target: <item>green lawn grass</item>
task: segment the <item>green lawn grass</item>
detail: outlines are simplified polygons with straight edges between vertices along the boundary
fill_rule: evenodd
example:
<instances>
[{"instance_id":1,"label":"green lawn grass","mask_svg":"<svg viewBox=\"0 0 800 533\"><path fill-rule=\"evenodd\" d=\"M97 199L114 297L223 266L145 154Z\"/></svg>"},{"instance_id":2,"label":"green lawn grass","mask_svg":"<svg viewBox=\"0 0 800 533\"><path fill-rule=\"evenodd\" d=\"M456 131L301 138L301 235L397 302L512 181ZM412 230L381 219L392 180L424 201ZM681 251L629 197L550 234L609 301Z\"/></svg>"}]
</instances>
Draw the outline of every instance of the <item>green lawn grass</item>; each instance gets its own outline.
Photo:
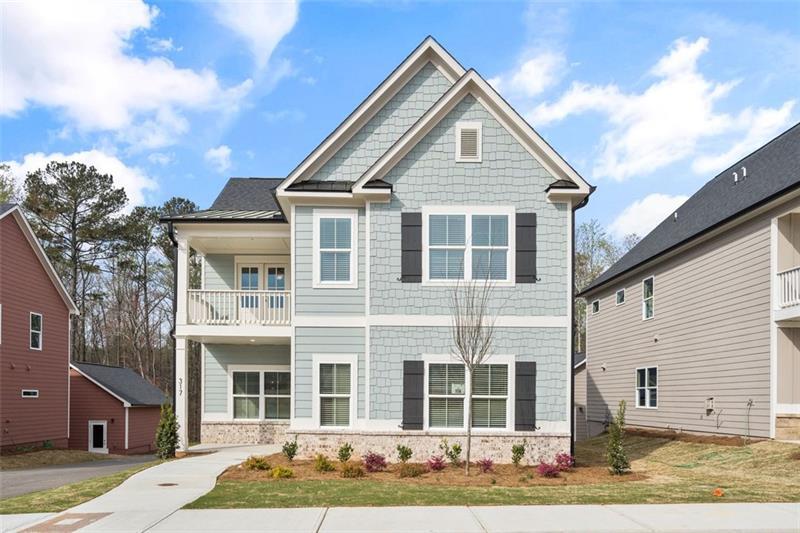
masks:
<instances>
[{"instance_id":1,"label":"green lawn grass","mask_svg":"<svg viewBox=\"0 0 800 533\"><path fill-rule=\"evenodd\" d=\"M211 492L188 505L189 509L334 506L454 505L586 504L637 503L688 503L717 501L740 502L783 502L800 501L800 461L791 457L800 447L771 441L738 447L670 441L665 439L631 436L625 439L634 470L648 477L640 481L578 485L543 485L524 487L458 487L411 484L402 481L348 480L333 477L329 480L295 480L255 481L221 480ZM601 437L580 444L577 451L578 462L584 464L598 464L602 462L605 439ZM722 498L714 497L711 491L720 486L726 493Z\"/></svg>"},{"instance_id":2,"label":"green lawn grass","mask_svg":"<svg viewBox=\"0 0 800 533\"><path fill-rule=\"evenodd\" d=\"M107 492L120 484L133 474L160 463L160 460L141 464L129 469L106 476L94 478L55 488L31 493L0 500L0 514L9 514L43 512L59 512L87 501Z\"/></svg>"}]
</instances>

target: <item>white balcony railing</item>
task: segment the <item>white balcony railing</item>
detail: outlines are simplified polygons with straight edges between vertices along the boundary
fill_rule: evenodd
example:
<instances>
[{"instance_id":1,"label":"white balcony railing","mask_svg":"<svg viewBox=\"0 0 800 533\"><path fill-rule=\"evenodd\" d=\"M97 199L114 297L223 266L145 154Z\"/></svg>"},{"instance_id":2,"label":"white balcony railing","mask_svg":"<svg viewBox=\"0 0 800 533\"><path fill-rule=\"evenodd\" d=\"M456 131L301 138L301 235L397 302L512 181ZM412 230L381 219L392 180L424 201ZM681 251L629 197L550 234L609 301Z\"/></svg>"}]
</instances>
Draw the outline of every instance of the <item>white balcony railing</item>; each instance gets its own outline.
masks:
<instances>
[{"instance_id":1,"label":"white balcony railing","mask_svg":"<svg viewBox=\"0 0 800 533\"><path fill-rule=\"evenodd\" d=\"M215 290L188 290L188 320L189 324L208 325L290 325L290 291Z\"/></svg>"},{"instance_id":2,"label":"white balcony railing","mask_svg":"<svg viewBox=\"0 0 800 533\"><path fill-rule=\"evenodd\" d=\"M779 304L781 308L792 307L790 306L800 305L800 267L794 267L777 274L780 291L780 299Z\"/></svg>"}]
</instances>

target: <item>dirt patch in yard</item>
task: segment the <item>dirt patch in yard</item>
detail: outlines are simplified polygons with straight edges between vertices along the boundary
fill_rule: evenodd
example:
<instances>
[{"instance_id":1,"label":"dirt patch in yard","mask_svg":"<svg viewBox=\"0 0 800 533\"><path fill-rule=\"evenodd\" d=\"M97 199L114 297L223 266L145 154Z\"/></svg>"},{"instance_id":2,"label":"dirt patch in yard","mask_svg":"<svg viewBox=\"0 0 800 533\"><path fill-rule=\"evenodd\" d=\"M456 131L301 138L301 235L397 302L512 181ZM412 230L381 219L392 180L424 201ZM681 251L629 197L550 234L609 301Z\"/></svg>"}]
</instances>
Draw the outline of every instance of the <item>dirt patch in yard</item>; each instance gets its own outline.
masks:
<instances>
[{"instance_id":1,"label":"dirt patch in yard","mask_svg":"<svg viewBox=\"0 0 800 533\"><path fill-rule=\"evenodd\" d=\"M465 475L463 467L456 467L449 465L443 470L436 472L427 471L424 464L417 464L425 472L417 477L400 477L401 464L390 464L384 472L365 473L363 478L352 479L353 483L363 479L368 479L372 481L397 482L407 484L445 486L488 486L519 487L537 485L554 486L595 484L640 481L648 477L635 472L621 476L612 475L604 465L578 466L569 471L563 472L556 478L548 478L538 475L535 466L494 465L492 472L483 473L477 465L471 466L469 478ZM322 480L341 479L342 464L337 461L331 460L336 470L328 472L320 472L315 469L313 460L297 460L290 462L281 453L264 457L270 467L282 467L292 469L294 480ZM273 480L268 470L248 470L240 464L230 468L220 476L220 480L285 482L288 480ZM357 460L350 464L360 464Z\"/></svg>"},{"instance_id":2,"label":"dirt patch in yard","mask_svg":"<svg viewBox=\"0 0 800 533\"><path fill-rule=\"evenodd\" d=\"M58 449L51 450L43 450L0 456L0 470L4 470L32 468L70 464L123 458L124 456L92 453L87 451Z\"/></svg>"},{"instance_id":3,"label":"dirt patch in yard","mask_svg":"<svg viewBox=\"0 0 800 533\"><path fill-rule=\"evenodd\" d=\"M743 446L766 440L762 439L752 438L748 440L739 436L732 436L690 433L666 430L661 430L638 428L626 428L625 432L629 435L635 436L666 439L666 440L705 444L713 444L727 446Z\"/></svg>"}]
</instances>

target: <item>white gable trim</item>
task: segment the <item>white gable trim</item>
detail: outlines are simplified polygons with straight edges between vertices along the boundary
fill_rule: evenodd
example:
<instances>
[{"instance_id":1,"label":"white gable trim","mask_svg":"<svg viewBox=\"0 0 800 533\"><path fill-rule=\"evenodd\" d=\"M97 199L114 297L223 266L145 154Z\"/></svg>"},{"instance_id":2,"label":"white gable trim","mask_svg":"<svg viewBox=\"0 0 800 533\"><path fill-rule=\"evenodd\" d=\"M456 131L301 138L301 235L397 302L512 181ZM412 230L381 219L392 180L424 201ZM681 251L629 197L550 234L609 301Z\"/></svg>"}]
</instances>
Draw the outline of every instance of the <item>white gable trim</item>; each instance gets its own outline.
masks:
<instances>
[{"instance_id":1,"label":"white gable trim","mask_svg":"<svg viewBox=\"0 0 800 533\"><path fill-rule=\"evenodd\" d=\"M302 161L280 185L277 190L277 196L285 196L287 187L296 181L306 180L320 168L358 131L423 67L430 61L452 84L464 75L464 69L436 40L429 36L339 125L314 151Z\"/></svg>"},{"instance_id":2,"label":"white gable trim","mask_svg":"<svg viewBox=\"0 0 800 533\"><path fill-rule=\"evenodd\" d=\"M123 406L126 408L131 407L131 404L123 398L117 394L113 392L102 384L80 370L76 365L70 364L70 368L76 371L82 376L109 394L117 399L122 402Z\"/></svg>"},{"instance_id":3,"label":"white gable trim","mask_svg":"<svg viewBox=\"0 0 800 533\"><path fill-rule=\"evenodd\" d=\"M476 71L470 70L440 98L438 102L428 110L416 124L410 129L362 175L353 187L353 194L363 193L363 185L372 180L381 179L392 168L437 124L468 94L472 94L541 165L557 179L567 179L577 184L579 188L572 191L575 195L584 197L591 193L591 186L534 130Z\"/></svg>"},{"instance_id":4,"label":"white gable trim","mask_svg":"<svg viewBox=\"0 0 800 533\"><path fill-rule=\"evenodd\" d=\"M78 309L72 300L51 263L29 223L17 205L0 215L0 219L12 213L15 219L50 279L62 298L71 315L72 314L78 314Z\"/></svg>"}]
</instances>

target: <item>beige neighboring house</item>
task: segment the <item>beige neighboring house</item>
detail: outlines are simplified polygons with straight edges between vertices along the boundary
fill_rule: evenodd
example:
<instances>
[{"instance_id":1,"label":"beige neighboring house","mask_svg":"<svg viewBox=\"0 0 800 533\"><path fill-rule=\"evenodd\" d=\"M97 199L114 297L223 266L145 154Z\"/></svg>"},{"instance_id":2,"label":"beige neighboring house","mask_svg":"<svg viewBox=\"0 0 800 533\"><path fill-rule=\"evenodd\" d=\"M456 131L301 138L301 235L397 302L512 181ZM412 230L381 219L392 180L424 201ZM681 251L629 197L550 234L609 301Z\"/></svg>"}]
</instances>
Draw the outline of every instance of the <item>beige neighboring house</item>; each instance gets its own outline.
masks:
<instances>
[{"instance_id":1,"label":"beige neighboring house","mask_svg":"<svg viewBox=\"0 0 800 533\"><path fill-rule=\"evenodd\" d=\"M587 401L586 396L587 375L585 353L576 351L573 355L573 387L574 393L573 408L574 412L573 417L573 438L576 442L588 439Z\"/></svg>"},{"instance_id":2,"label":"beige neighboring house","mask_svg":"<svg viewBox=\"0 0 800 533\"><path fill-rule=\"evenodd\" d=\"M712 179L615 264L579 294L587 301L586 391L589 434L601 433L621 399L628 401L627 422L632 426L683 431L800 440L800 123Z\"/></svg>"}]
</instances>

